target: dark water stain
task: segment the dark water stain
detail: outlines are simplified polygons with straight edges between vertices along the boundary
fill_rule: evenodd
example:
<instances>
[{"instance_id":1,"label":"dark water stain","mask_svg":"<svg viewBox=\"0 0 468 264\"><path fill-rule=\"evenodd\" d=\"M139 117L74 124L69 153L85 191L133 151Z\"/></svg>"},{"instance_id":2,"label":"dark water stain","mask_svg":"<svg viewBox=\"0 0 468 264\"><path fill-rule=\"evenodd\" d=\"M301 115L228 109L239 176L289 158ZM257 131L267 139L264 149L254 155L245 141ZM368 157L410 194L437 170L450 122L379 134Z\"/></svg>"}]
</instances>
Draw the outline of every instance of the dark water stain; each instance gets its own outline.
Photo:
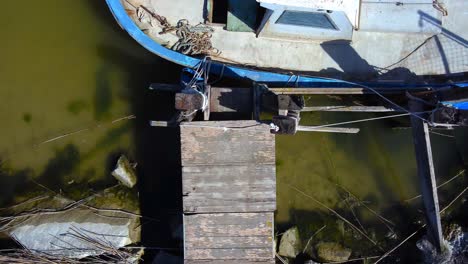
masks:
<instances>
[{"instance_id":1,"label":"dark water stain","mask_svg":"<svg viewBox=\"0 0 468 264\"><path fill-rule=\"evenodd\" d=\"M2 195L0 195L0 206L4 206L10 204L13 200L14 195L20 192L24 192L24 187L33 174L32 170L28 169L25 169L17 171L12 170L0 157L0 186L2 186Z\"/></svg>"},{"instance_id":2,"label":"dark water stain","mask_svg":"<svg viewBox=\"0 0 468 264\"><path fill-rule=\"evenodd\" d=\"M59 188L67 183L64 181L67 176L74 171L74 169L80 164L81 157L79 149L75 144L69 144L64 147L60 149L56 150L54 155L48 162L43 171L36 180L40 183L51 188Z\"/></svg>"},{"instance_id":3,"label":"dark water stain","mask_svg":"<svg viewBox=\"0 0 468 264\"><path fill-rule=\"evenodd\" d=\"M109 117L109 112L111 108L112 104L112 91L110 79L110 70L107 65L103 65L99 67L96 73L96 84L94 98L94 114L95 120L100 121L108 117Z\"/></svg>"},{"instance_id":4,"label":"dark water stain","mask_svg":"<svg viewBox=\"0 0 468 264\"><path fill-rule=\"evenodd\" d=\"M110 129L106 134L106 135L99 139L95 145L94 150L99 151L97 150L102 149L118 142L118 141L121 137L129 132L132 128L132 124L130 123L123 123L123 124L115 128Z\"/></svg>"},{"instance_id":5,"label":"dark water stain","mask_svg":"<svg viewBox=\"0 0 468 264\"><path fill-rule=\"evenodd\" d=\"M80 113L88 107L88 104L83 100L74 100L70 102L69 102L67 106L67 111L72 114L74 115L78 115Z\"/></svg>"},{"instance_id":6,"label":"dark water stain","mask_svg":"<svg viewBox=\"0 0 468 264\"><path fill-rule=\"evenodd\" d=\"M284 162L282 159L277 158L275 162L276 166L277 169L283 166Z\"/></svg>"},{"instance_id":7,"label":"dark water stain","mask_svg":"<svg viewBox=\"0 0 468 264\"><path fill-rule=\"evenodd\" d=\"M22 120L26 123L30 123L32 120L32 115L29 113L24 113L22 117Z\"/></svg>"}]
</instances>

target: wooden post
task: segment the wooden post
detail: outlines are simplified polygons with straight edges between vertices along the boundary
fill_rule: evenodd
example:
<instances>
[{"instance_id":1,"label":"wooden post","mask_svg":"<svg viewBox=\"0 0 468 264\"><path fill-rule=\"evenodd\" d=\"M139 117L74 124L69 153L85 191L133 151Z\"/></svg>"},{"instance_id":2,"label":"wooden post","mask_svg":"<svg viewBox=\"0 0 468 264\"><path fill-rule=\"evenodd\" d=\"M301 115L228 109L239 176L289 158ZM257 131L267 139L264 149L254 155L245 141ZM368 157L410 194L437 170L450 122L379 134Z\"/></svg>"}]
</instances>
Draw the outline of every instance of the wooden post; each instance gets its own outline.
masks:
<instances>
[{"instance_id":1,"label":"wooden post","mask_svg":"<svg viewBox=\"0 0 468 264\"><path fill-rule=\"evenodd\" d=\"M443 240L440 213L435 175L428 124L416 116L423 117L419 114L415 114L411 116L411 122L413 133L413 137L419 178L421 187L421 191L426 213L426 218L428 231L428 235L435 248L440 252L443 250ZM414 113L421 112L423 111L423 103L415 100L410 100L409 105L410 111Z\"/></svg>"}]
</instances>

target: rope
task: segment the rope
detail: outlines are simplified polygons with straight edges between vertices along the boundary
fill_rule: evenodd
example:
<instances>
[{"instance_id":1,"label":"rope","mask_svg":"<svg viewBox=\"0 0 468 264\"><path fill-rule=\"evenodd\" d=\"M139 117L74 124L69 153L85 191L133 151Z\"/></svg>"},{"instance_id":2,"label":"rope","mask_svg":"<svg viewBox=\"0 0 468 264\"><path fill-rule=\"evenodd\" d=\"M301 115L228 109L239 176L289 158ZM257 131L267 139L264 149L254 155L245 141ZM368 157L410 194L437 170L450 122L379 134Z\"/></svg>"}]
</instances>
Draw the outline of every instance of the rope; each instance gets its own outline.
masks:
<instances>
[{"instance_id":1,"label":"rope","mask_svg":"<svg viewBox=\"0 0 468 264\"><path fill-rule=\"evenodd\" d=\"M211 39L212 36L211 33L214 32L213 28L206 26L201 23L195 26L191 26L187 19L182 19L178 21L177 26L173 27L165 28L163 30L160 34L164 34L175 30L176 34L179 39L171 48L186 55L211 54L220 54L220 51L212 46Z\"/></svg>"},{"instance_id":2,"label":"rope","mask_svg":"<svg viewBox=\"0 0 468 264\"><path fill-rule=\"evenodd\" d=\"M192 116L194 114L199 110L205 111L208 106L209 100L206 94L205 90L208 80L211 67L211 57L205 57L195 66L194 70L195 74L194 74L189 82L185 84L185 89L192 90L197 93L201 95L203 100L202 107L201 109L196 109L189 113L185 112L181 113L181 116L186 117ZM203 84L201 84L199 80L203 75Z\"/></svg>"},{"instance_id":3,"label":"rope","mask_svg":"<svg viewBox=\"0 0 468 264\"><path fill-rule=\"evenodd\" d=\"M448 11L445 7L444 4L441 3L437 0L433 0L433 7L437 10L442 13L443 16L447 16L448 15Z\"/></svg>"},{"instance_id":4,"label":"rope","mask_svg":"<svg viewBox=\"0 0 468 264\"><path fill-rule=\"evenodd\" d=\"M147 19L148 13L150 17L147 22L153 27L153 18L157 20L161 26L162 30L159 34L166 34L174 31L179 40L170 48L186 55L194 55L205 54L218 55L222 52L212 46L211 40L214 29L201 23L192 27L187 19L180 19L175 26L171 25L168 21L166 17L159 15L142 5L135 8L140 23Z\"/></svg>"},{"instance_id":5,"label":"rope","mask_svg":"<svg viewBox=\"0 0 468 264\"><path fill-rule=\"evenodd\" d=\"M357 86L369 90L381 98L388 103L392 105L398 109L403 110L403 112L405 112L409 115L411 115L423 121L428 123L429 125L433 126L433 122L426 119L413 113L405 108L394 102L383 95L374 89L370 87L365 85L352 82L343 80L339 80L343 83L348 84L353 86ZM331 78L321 77L322 79L331 80L337 80ZM297 84L299 81L300 75L297 75L296 82Z\"/></svg>"}]
</instances>

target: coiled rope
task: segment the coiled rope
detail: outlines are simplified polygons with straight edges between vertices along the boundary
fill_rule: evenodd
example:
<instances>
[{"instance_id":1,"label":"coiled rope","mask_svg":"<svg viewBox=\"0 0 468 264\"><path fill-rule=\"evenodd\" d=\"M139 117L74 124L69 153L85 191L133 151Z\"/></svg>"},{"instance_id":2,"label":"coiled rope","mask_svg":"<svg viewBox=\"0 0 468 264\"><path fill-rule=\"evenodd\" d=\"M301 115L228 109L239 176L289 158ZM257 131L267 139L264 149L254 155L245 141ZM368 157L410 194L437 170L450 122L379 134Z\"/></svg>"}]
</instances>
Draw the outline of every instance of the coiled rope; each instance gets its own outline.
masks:
<instances>
[{"instance_id":1,"label":"coiled rope","mask_svg":"<svg viewBox=\"0 0 468 264\"><path fill-rule=\"evenodd\" d=\"M212 46L211 40L214 29L201 23L192 27L187 19L182 19L177 22L176 26L171 25L165 17L159 15L142 5L137 8L137 16L140 22L148 20L149 25L153 26L152 18L158 21L161 26L162 30L159 34L166 34L175 31L176 36L178 37L178 41L171 47L171 49L182 53L186 55L218 55L222 52ZM148 19L148 15L151 17Z\"/></svg>"}]
</instances>

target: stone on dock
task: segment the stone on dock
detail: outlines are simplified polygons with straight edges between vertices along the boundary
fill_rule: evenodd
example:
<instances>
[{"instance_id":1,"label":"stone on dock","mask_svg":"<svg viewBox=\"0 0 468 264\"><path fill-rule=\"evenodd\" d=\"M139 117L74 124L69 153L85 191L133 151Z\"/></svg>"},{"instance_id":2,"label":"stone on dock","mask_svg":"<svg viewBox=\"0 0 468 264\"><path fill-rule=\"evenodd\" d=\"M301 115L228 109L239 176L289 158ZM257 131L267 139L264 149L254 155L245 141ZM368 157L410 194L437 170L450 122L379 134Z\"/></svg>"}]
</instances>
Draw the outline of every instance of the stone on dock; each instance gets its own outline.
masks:
<instances>
[{"instance_id":1,"label":"stone on dock","mask_svg":"<svg viewBox=\"0 0 468 264\"><path fill-rule=\"evenodd\" d=\"M122 155L118 160L117 165L114 171L112 171L112 175L120 182L125 186L131 188L136 184L137 180L137 178L135 170L125 155Z\"/></svg>"},{"instance_id":2,"label":"stone on dock","mask_svg":"<svg viewBox=\"0 0 468 264\"><path fill-rule=\"evenodd\" d=\"M352 252L351 249L346 248L341 245L337 243L329 242L321 242L316 245L316 247L317 255L320 261L327 262L343 262L348 260Z\"/></svg>"},{"instance_id":3,"label":"stone on dock","mask_svg":"<svg viewBox=\"0 0 468 264\"><path fill-rule=\"evenodd\" d=\"M297 227L296 226L287 230L282 236L280 242L279 250L278 254L285 257L294 258L301 252L301 243L299 235L299 231Z\"/></svg>"}]
</instances>

